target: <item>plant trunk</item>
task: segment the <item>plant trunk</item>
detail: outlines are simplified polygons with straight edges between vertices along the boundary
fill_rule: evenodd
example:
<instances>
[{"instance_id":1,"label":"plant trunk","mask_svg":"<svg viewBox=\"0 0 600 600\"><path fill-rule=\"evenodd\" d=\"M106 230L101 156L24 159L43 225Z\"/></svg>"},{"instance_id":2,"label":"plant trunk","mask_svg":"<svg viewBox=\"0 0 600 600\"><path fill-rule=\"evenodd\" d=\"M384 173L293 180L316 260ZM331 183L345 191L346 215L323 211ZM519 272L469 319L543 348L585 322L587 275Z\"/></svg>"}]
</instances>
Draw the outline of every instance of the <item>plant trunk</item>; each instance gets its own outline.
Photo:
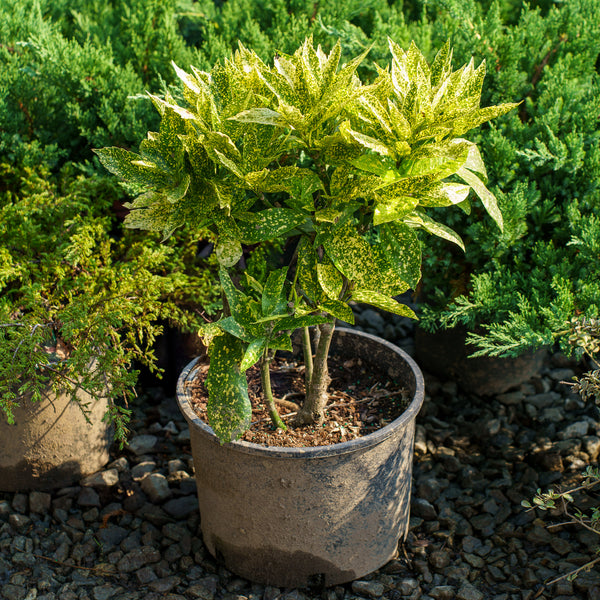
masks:
<instances>
[{"instance_id":1,"label":"plant trunk","mask_svg":"<svg viewBox=\"0 0 600 600\"><path fill-rule=\"evenodd\" d=\"M260 366L262 387L264 399L266 403L271 420L274 426L283 430L288 430L285 424L282 420L277 410L272 392L269 369L271 360L266 352L261 359Z\"/></svg>"},{"instance_id":2,"label":"plant trunk","mask_svg":"<svg viewBox=\"0 0 600 600\"><path fill-rule=\"evenodd\" d=\"M313 363L313 370L311 379L307 386L305 401L294 420L294 425L315 424L319 424L323 422L325 418L324 412L328 399L328 387L331 380L329 375L327 361L331 342L335 328L335 322L321 324L318 326L319 332L318 343Z\"/></svg>"}]
</instances>

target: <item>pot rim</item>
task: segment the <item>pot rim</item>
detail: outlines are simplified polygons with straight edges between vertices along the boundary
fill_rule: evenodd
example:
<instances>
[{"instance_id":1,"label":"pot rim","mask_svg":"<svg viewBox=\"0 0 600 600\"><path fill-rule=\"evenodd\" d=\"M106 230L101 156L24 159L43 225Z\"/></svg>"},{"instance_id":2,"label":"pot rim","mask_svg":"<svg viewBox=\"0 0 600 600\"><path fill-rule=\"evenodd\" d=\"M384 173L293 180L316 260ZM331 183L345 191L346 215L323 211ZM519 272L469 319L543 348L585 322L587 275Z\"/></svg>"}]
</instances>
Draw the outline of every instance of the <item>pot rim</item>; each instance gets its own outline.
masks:
<instances>
[{"instance_id":1,"label":"pot rim","mask_svg":"<svg viewBox=\"0 0 600 600\"><path fill-rule=\"evenodd\" d=\"M340 332L366 338L374 342L387 347L389 351L394 353L407 364L415 379L415 389L410 402L408 406L402 414L390 423L374 432L353 440L324 446L294 447L265 446L242 440L238 440L222 444L209 425L202 420L191 407L190 396L185 389L185 384L194 378L194 372L201 357L196 357L185 367L178 379L176 390L176 400L183 415L190 427L195 426L210 438L213 443L236 449L238 451L250 454L267 455L271 457L283 457L322 458L341 455L367 449L380 443L388 438L396 431L415 419L424 401L425 386L422 372L413 358L400 348L388 341L368 333L343 327L336 327L335 332Z\"/></svg>"}]
</instances>

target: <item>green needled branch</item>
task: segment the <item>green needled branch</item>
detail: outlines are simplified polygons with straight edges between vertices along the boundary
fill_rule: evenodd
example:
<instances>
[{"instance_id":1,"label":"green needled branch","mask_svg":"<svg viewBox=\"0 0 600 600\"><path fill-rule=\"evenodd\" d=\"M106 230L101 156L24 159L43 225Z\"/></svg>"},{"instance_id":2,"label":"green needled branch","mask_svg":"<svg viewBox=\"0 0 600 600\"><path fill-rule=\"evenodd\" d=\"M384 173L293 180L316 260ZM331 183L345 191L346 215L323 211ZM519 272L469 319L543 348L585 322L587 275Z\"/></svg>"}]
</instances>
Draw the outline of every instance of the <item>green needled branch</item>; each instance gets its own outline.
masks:
<instances>
[{"instance_id":1,"label":"green needled branch","mask_svg":"<svg viewBox=\"0 0 600 600\"><path fill-rule=\"evenodd\" d=\"M262 387L264 398L266 402L271 419L276 428L279 428L285 431L287 427L281 418L277 410L271 387L270 373L269 369L271 360L267 350L263 355L260 362L261 380Z\"/></svg>"}]
</instances>

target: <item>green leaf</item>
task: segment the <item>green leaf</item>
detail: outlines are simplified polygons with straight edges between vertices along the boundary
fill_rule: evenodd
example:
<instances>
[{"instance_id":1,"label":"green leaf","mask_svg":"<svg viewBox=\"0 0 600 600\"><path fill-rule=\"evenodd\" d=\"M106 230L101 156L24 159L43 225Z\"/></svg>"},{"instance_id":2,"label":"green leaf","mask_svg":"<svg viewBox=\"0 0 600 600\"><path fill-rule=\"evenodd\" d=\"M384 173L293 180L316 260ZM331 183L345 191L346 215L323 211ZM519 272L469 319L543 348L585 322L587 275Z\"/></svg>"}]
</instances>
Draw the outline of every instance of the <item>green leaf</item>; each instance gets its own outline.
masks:
<instances>
[{"instance_id":1,"label":"green leaf","mask_svg":"<svg viewBox=\"0 0 600 600\"><path fill-rule=\"evenodd\" d=\"M303 237L298 246L297 270L298 274L297 280L299 285L311 302L317 305L325 296L318 280L317 273L317 263L318 265L317 255L308 238Z\"/></svg>"},{"instance_id":2,"label":"green leaf","mask_svg":"<svg viewBox=\"0 0 600 600\"><path fill-rule=\"evenodd\" d=\"M287 125L285 118L277 111L267 108L253 108L241 112L234 116L228 119L242 123L253 123L266 125L279 126L283 127Z\"/></svg>"},{"instance_id":3,"label":"green leaf","mask_svg":"<svg viewBox=\"0 0 600 600\"><path fill-rule=\"evenodd\" d=\"M345 140L349 142L354 141L362 146L383 156L389 156L391 153L387 145L380 140L370 136L351 129L349 122L345 122L340 125L339 130Z\"/></svg>"},{"instance_id":4,"label":"green leaf","mask_svg":"<svg viewBox=\"0 0 600 600\"><path fill-rule=\"evenodd\" d=\"M221 266L230 268L236 265L242 257L243 253L242 246L239 240L225 235L219 235L216 246L216 256Z\"/></svg>"},{"instance_id":5,"label":"green leaf","mask_svg":"<svg viewBox=\"0 0 600 600\"><path fill-rule=\"evenodd\" d=\"M287 267L270 272L269 274L262 293L262 312L263 316L270 316L276 313L280 313L285 309L286 301L283 291L287 273Z\"/></svg>"},{"instance_id":6,"label":"green leaf","mask_svg":"<svg viewBox=\"0 0 600 600\"><path fill-rule=\"evenodd\" d=\"M457 172L458 176L466 182L475 192L482 202L486 210L499 227L502 232L503 230L503 219L495 197L486 187L479 177L464 167Z\"/></svg>"},{"instance_id":7,"label":"green leaf","mask_svg":"<svg viewBox=\"0 0 600 600\"><path fill-rule=\"evenodd\" d=\"M242 325L236 321L234 317L230 316L221 319L216 323L222 331L226 332L237 338L246 342L252 341L252 337Z\"/></svg>"},{"instance_id":8,"label":"green leaf","mask_svg":"<svg viewBox=\"0 0 600 600\"><path fill-rule=\"evenodd\" d=\"M470 186L456 183L440 183L426 188L419 197L419 204L422 206L439 207L443 207L460 204L466 200L471 189Z\"/></svg>"},{"instance_id":9,"label":"green leaf","mask_svg":"<svg viewBox=\"0 0 600 600\"><path fill-rule=\"evenodd\" d=\"M161 188L169 184L168 174L157 166L143 161L141 156L122 148L114 147L99 149L94 149L102 164L112 173L125 181L145 186L151 186Z\"/></svg>"},{"instance_id":10,"label":"green leaf","mask_svg":"<svg viewBox=\"0 0 600 600\"><path fill-rule=\"evenodd\" d=\"M317 266L317 275L320 286L328 297L332 300L338 300L342 291L343 283L343 276L335 267L332 263L319 263Z\"/></svg>"},{"instance_id":11,"label":"green leaf","mask_svg":"<svg viewBox=\"0 0 600 600\"><path fill-rule=\"evenodd\" d=\"M380 274L369 245L367 241L357 232L352 223L348 222L334 230L333 234L326 237L323 241L323 245L327 254L340 272L351 282L355 282L360 288L371 289L378 289L380 285Z\"/></svg>"},{"instance_id":12,"label":"green leaf","mask_svg":"<svg viewBox=\"0 0 600 600\"><path fill-rule=\"evenodd\" d=\"M330 322L331 318L322 314L310 315L304 315L298 316L294 315L280 321L276 325L276 331L294 330L306 327L310 327L324 323Z\"/></svg>"},{"instance_id":13,"label":"green leaf","mask_svg":"<svg viewBox=\"0 0 600 600\"><path fill-rule=\"evenodd\" d=\"M431 86L435 88L444 80L445 80L451 71L451 66L452 52L449 39L437 53L431 66Z\"/></svg>"},{"instance_id":14,"label":"green leaf","mask_svg":"<svg viewBox=\"0 0 600 600\"><path fill-rule=\"evenodd\" d=\"M358 290L352 293L352 299L358 302L369 304L383 310L399 315L415 319L417 319L416 314L407 306L398 302L392 298L375 291L363 290Z\"/></svg>"},{"instance_id":15,"label":"green leaf","mask_svg":"<svg viewBox=\"0 0 600 600\"><path fill-rule=\"evenodd\" d=\"M354 315L351 309L346 302L338 300L327 299L320 304L320 307L335 318L346 322L350 324L354 324Z\"/></svg>"},{"instance_id":16,"label":"green leaf","mask_svg":"<svg viewBox=\"0 0 600 600\"><path fill-rule=\"evenodd\" d=\"M286 332L286 333L270 339L268 345L269 349L274 350L278 350L291 352L293 351L293 347L290 334Z\"/></svg>"},{"instance_id":17,"label":"green leaf","mask_svg":"<svg viewBox=\"0 0 600 600\"><path fill-rule=\"evenodd\" d=\"M375 194L378 200L373 213L373 224L377 225L400 220L413 211L419 202L417 197L406 196L400 195L396 197L389 198L385 201L380 200L379 194Z\"/></svg>"},{"instance_id":18,"label":"green leaf","mask_svg":"<svg viewBox=\"0 0 600 600\"><path fill-rule=\"evenodd\" d=\"M419 212L418 214L414 213L405 219L405 223L411 226L421 227L429 233L458 245L463 251L465 250L463 242L459 235L450 228L434 220L423 212Z\"/></svg>"},{"instance_id":19,"label":"green leaf","mask_svg":"<svg viewBox=\"0 0 600 600\"><path fill-rule=\"evenodd\" d=\"M240 168L234 161L230 159L224 154L217 149L213 149L212 151L214 155L220 163L222 165L230 171L236 176L240 179L244 179L244 175Z\"/></svg>"},{"instance_id":20,"label":"green leaf","mask_svg":"<svg viewBox=\"0 0 600 600\"><path fill-rule=\"evenodd\" d=\"M280 237L300 225L306 220L306 216L292 209L276 207L253 213L240 213L236 215L237 221L237 225L241 234L241 240L247 244L252 244Z\"/></svg>"},{"instance_id":21,"label":"green leaf","mask_svg":"<svg viewBox=\"0 0 600 600\"><path fill-rule=\"evenodd\" d=\"M243 373L258 362L263 354L267 344L266 338L262 338L260 339L255 339L249 343L246 349L240 365L240 369Z\"/></svg>"},{"instance_id":22,"label":"green leaf","mask_svg":"<svg viewBox=\"0 0 600 600\"><path fill-rule=\"evenodd\" d=\"M412 289L415 289L421 277L421 264L422 260L420 244L417 236L413 229L402 223L387 223L381 227L380 234L380 243L384 254L388 259L393 269L401 280L405 281Z\"/></svg>"},{"instance_id":23,"label":"green leaf","mask_svg":"<svg viewBox=\"0 0 600 600\"><path fill-rule=\"evenodd\" d=\"M247 382L245 373L240 371L240 365L245 353L244 343L226 333L215 338L209 350L210 364L206 384L209 394L207 409L209 423L214 432L222 443L233 441L240 438L251 425L252 409L248 394Z\"/></svg>"},{"instance_id":24,"label":"green leaf","mask_svg":"<svg viewBox=\"0 0 600 600\"><path fill-rule=\"evenodd\" d=\"M245 295L237 289L234 285L228 272L225 268L221 267L219 270L219 278L222 289L232 314L234 314L237 310L239 299Z\"/></svg>"}]
</instances>

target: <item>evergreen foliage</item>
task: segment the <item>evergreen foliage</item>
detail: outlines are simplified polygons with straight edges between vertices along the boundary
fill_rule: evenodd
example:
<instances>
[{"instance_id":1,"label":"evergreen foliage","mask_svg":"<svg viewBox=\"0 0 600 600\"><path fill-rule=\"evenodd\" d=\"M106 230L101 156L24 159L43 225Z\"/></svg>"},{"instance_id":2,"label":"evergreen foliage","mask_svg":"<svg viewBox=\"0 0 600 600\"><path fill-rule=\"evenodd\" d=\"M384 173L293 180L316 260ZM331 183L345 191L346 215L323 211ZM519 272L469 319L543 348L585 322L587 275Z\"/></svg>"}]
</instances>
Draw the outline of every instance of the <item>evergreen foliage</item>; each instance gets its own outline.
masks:
<instances>
[{"instance_id":1,"label":"evergreen foliage","mask_svg":"<svg viewBox=\"0 0 600 600\"><path fill-rule=\"evenodd\" d=\"M504 23L500 3L494 2L486 13L475 3L447 2L432 26L435 35L448 36L456 46L457 55L474 52L492 66L484 95L489 103L501 97L513 101L523 100L520 110L481 130L476 137L489 168L491 189L496 193L505 221L504 233L498 234L490 223L479 221L457 223L453 214L446 223L456 228L466 241L466 253L461 260L442 246L427 256L422 294L427 304L421 323L430 329L462 323L470 327L482 324L487 331L485 336L471 336L483 353L516 355L527 348L553 343L573 315L597 316L600 309L599 257L600 213L600 150L599 143L600 94L598 67L600 47L600 23L597 18L597 3L592 0L576 0L544 11L524 6L514 24Z\"/></svg>"},{"instance_id":2,"label":"evergreen foliage","mask_svg":"<svg viewBox=\"0 0 600 600\"><path fill-rule=\"evenodd\" d=\"M74 392L78 386L98 397L108 396L107 414L116 424L115 434L122 441L125 435L128 412L125 408L137 377L132 361L154 368L153 342L161 330L160 321L169 321L186 330L196 330L202 320L187 307L191 293L195 303L203 301L208 305L215 299L210 296L210 270L205 267L198 275L189 275L189 244L163 245L128 234L117 239L111 236L112 224L106 214L106 204L113 205L114 187L102 177L88 178L66 174L59 180L51 178L47 170L26 169L19 173L6 163L0 166L7 184L0 195L0 405L10 422L13 408L27 395L36 400L48 384L57 391ZM114 401L124 397L124 405Z\"/></svg>"}]
</instances>

